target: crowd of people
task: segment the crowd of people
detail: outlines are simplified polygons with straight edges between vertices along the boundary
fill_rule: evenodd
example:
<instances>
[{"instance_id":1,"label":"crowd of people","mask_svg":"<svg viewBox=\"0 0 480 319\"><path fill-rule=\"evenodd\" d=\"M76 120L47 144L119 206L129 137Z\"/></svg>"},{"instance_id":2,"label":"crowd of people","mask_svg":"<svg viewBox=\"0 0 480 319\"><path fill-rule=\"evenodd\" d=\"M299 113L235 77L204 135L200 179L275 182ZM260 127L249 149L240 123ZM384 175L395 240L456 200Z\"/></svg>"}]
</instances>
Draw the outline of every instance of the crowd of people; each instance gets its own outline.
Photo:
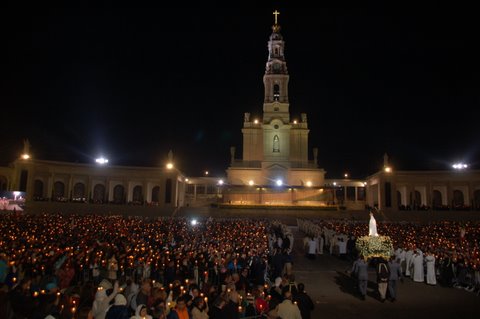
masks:
<instances>
[{"instance_id":1,"label":"crowd of people","mask_svg":"<svg viewBox=\"0 0 480 319\"><path fill-rule=\"evenodd\" d=\"M202 319L255 317L288 318L287 313L297 314L308 312L313 305L305 293L303 285L296 285L288 256L294 240L283 224L274 221L255 219L207 219L192 223L184 218L146 218L113 216L47 214L41 215L5 214L0 216L0 318L92 318L96 319L127 318L185 318Z\"/></svg>"},{"instance_id":2,"label":"crowd of people","mask_svg":"<svg viewBox=\"0 0 480 319\"><path fill-rule=\"evenodd\" d=\"M438 280L442 285L460 288L473 292L479 292L480 286L480 223L471 221L461 222L443 221L424 224L420 223L400 222L383 222L378 225L378 233L391 238L394 246L392 262L398 262L402 275L410 278L415 282L425 282L431 285L436 285ZM347 220L304 220L297 220L300 229L308 235L305 240L306 248L314 247L314 253L322 255L325 249L331 254L338 255L353 261L359 257L355 248L356 239L369 234L369 226L367 222Z\"/></svg>"},{"instance_id":3,"label":"crowd of people","mask_svg":"<svg viewBox=\"0 0 480 319\"><path fill-rule=\"evenodd\" d=\"M286 225L274 220L246 218L238 219L207 218L194 223L185 218L153 218L92 215L56 214L31 215L7 213L0 216L0 318L66 319L77 318L111 319L116 318L152 319L279 318L308 319L314 306L302 283L296 283L293 268L292 252L294 245L294 236ZM308 235L304 240L306 256L312 259L325 252L351 261L357 289L364 297L368 276L367 267L375 266L380 300L396 300L396 282L408 276L415 282L425 282L430 285L441 284L477 292L480 286L479 223L438 222L426 224L406 223L378 223L378 234L391 237L395 249L390 260L376 260L373 265L355 250L355 239L370 234L367 222L344 220L306 220L298 219L299 230Z\"/></svg>"}]
</instances>

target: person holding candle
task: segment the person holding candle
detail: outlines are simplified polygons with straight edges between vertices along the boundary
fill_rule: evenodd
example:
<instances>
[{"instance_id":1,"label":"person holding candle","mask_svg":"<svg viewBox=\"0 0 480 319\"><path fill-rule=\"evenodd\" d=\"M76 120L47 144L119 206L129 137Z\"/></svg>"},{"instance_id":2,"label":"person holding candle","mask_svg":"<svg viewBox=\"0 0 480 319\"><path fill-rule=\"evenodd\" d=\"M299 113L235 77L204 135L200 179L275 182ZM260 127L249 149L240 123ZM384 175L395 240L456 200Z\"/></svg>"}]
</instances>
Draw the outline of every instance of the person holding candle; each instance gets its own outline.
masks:
<instances>
[{"instance_id":1,"label":"person holding candle","mask_svg":"<svg viewBox=\"0 0 480 319\"><path fill-rule=\"evenodd\" d=\"M292 293L288 290L284 292L284 298L283 302L278 305L278 316L282 318L283 319L302 319L302 317L299 309L297 305L298 304L293 303L292 300Z\"/></svg>"},{"instance_id":2,"label":"person holding candle","mask_svg":"<svg viewBox=\"0 0 480 319\"><path fill-rule=\"evenodd\" d=\"M170 319L192 319L191 313L188 312L186 297L185 296L181 296L177 298L175 308L171 310L167 318Z\"/></svg>"},{"instance_id":3,"label":"person holding candle","mask_svg":"<svg viewBox=\"0 0 480 319\"><path fill-rule=\"evenodd\" d=\"M135 310L135 315L130 318L132 319L153 319L151 315L148 315L148 309L146 305L144 304L140 304L139 306L138 304L136 311Z\"/></svg>"},{"instance_id":4,"label":"person holding candle","mask_svg":"<svg viewBox=\"0 0 480 319\"><path fill-rule=\"evenodd\" d=\"M298 307L299 307L302 318L303 319L310 319L311 317L311 312L314 308L314 304L311 298L305 291L305 286L303 283L299 283L297 287L298 291L293 297L294 302L296 302Z\"/></svg>"},{"instance_id":5,"label":"person holding candle","mask_svg":"<svg viewBox=\"0 0 480 319\"><path fill-rule=\"evenodd\" d=\"M208 307L208 303L206 303L203 297L199 296L196 296L193 301L193 305L191 313L192 315L192 319L209 319L208 311L209 311Z\"/></svg>"}]
</instances>

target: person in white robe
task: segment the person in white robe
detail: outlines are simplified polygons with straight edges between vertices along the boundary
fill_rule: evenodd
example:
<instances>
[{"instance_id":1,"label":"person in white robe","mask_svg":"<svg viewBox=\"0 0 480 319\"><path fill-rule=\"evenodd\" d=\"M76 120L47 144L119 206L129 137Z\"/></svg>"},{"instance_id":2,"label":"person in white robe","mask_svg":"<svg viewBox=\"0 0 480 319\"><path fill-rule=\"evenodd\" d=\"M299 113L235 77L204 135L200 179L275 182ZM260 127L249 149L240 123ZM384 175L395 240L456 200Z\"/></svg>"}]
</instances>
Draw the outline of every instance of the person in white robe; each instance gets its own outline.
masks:
<instances>
[{"instance_id":1,"label":"person in white robe","mask_svg":"<svg viewBox=\"0 0 480 319\"><path fill-rule=\"evenodd\" d=\"M414 251L412 247L409 247L405 254L405 275L406 277L410 277L411 275L412 259L414 254Z\"/></svg>"},{"instance_id":2,"label":"person in white robe","mask_svg":"<svg viewBox=\"0 0 480 319\"><path fill-rule=\"evenodd\" d=\"M399 261L400 267L402 274L404 274L406 269L406 252L402 247L398 247L396 251L395 252L395 259Z\"/></svg>"},{"instance_id":3,"label":"person in white robe","mask_svg":"<svg viewBox=\"0 0 480 319\"><path fill-rule=\"evenodd\" d=\"M347 253L347 245L346 238L344 237L339 237L338 244L339 256L344 259Z\"/></svg>"},{"instance_id":4,"label":"person in white robe","mask_svg":"<svg viewBox=\"0 0 480 319\"><path fill-rule=\"evenodd\" d=\"M424 259L423 254L421 250L417 248L415 251L415 253L412 258L413 272L413 281L416 282L424 282L424 264L423 266Z\"/></svg>"},{"instance_id":5,"label":"person in white robe","mask_svg":"<svg viewBox=\"0 0 480 319\"><path fill-rule=\"evenodd\" d=\"M323 254L324 243L324 239L320 230L316 233L317 247L317 254Z\"/></svg>"},{"instance_id":6,"label":"person in white robe","mask_svg":"<svg viewBox=\"0 0 480 319\"><path fill-rule=\"evenodd\" d=\"M432 285L436 285L436 280L435 261L435 257L431 252L427 252L425 257L426 267L427 272L426 277L427 284Z\"/></svg>"},{"instance_id":7,"label":"person in white robe","mask_svg":"<svg viewBox=\"0 0 480 319\"><path fill-rule=\"evenodd\" d=\"M317 250L317 244L315 240L311 237L308 243L308 252L307 254L310 259L315 259L316 254Z\"/></svg>"},{"instance_id":8,"label":"person in white robe","mask_svg":"<svg viewBox=\"0 0 480 319\"><path fill-rule=\"evenodd\" d=\"M293 235L292 233L288 233L287 236L289 238L290 244L289 248L289 252L293 251L294 239Z\"/></svg>"}]
</instances>

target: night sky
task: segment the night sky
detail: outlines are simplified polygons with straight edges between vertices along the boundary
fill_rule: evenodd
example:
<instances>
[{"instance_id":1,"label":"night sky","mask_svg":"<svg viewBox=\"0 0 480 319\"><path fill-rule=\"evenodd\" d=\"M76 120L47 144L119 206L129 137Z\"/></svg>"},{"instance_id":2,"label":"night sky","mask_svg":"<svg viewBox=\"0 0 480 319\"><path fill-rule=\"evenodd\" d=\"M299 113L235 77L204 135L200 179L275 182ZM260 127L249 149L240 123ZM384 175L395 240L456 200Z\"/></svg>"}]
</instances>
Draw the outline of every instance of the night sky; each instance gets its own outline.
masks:
<instances>
[{"instance_id":1,"label":"night sky","mask_svg":"<svg viewBox=\"0 0 480 319\"><path fill-rule=\"evenodd\" d=\"M326 178L337 178L347 171L353 178L363 178L381 168L384 152L388 153L395 169L448 169L453 161L464 161L477 168L480 151L479 107L480 97L480 50L478 44L479 21L473 8L437 7L388 9L375 5L358 8L290 8L281 4L267 7L205 8L184 7L180 8L11 8L1 12L2 57L0 64L1 143L0 162L5 166L21 153L23 138L30 139L33 155L39 159L90 163L102 153L115 165L164 166L169 149L173 150L176 166L188 175L197 176L206 170L222 175L230 162L229 146L237 146L237 158L241 158L243 114L261 115L263 102L263 76L267 59L267 43L273 21L272 11L279 9L279 20L286 45L285 53L290 76L289 94L291 116L296 119L304 112L308 114L310 158L314 159L310 148L319 147L319 165L327 171Z\"/></svg>"}]
</instances>

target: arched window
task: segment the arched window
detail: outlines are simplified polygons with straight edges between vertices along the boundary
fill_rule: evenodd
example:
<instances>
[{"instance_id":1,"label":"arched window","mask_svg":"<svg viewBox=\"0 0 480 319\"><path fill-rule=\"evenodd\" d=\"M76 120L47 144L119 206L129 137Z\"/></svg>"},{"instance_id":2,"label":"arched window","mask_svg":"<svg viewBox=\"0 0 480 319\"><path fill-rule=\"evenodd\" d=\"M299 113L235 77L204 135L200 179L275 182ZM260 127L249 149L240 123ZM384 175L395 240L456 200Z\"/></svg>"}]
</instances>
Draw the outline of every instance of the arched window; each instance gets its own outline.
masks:
<instances>
[{"instance_id":1,"label":"arched window","mask_svg":"<svg viewBox=\"0 0 480 319\"><path fill-rule=\"evenodd\" d=\"M275 135L273 139L273 150L274 154L276 152L280 152L280 146L279 139L278 135Z\"/></svg>"},{"instance_id":2,"label":"arched window","mask_svg":"<svg viewBox=\"0 0 480 319\"><path fill-rule=\"evenodd\" d=\"M442 205L442 196L441 192L437 190L433 190L432 199L432 204L433 208L440 208Z\"/></svg>"},{"instance_id":3,"label":"arched window","mask_svg":"<svg viewBox=\"0 0 480 319\"><path fill-rule=\"evenodd\" d=\"M480 208L480 190L475 190L474 195L474 206L476 210L479 210Z\"/></svg>"},{"instance_id":4,"label":"arched window","mask_svg":"<svg viewBox=\"0 0 480 319\"><path fill-rule=\"evenodd\" d=\"M81 200L81 201L85 200L86 197L85 192L85 185L82 183L77 183L74 185L73 192L73 198L76 200Z\"/></svg>"},{"instance_id":5,"label":"arched window","mask_svg":"<svg viewBox=\"0 0 480 319\"><path fill-rule=\"evenodd\" d=\"M159 186L155 186L152 190L152 196L151 200L152 202L157 203L159 202L160 194L160 188Z\"/></svg>"},{"instance_id":6,"label":"arched window","mask_svg":"<svg viewBox=\"0 0 480 319\"><path fill-rule=\"evenodd\" d=\"M464 195L462 191L458 190L454 190L453 195L453 204L454 208L461 208L463 205L464 207Z\"/></svg>"},{"instance_id":7,"label":"arched window","mask_svg":"<svg viewBox=\"0 0 480 319\"><path fill-rule=\"evenodd\" d=\"M139 204L143 203L142 188L142 186L138 185L136 186L135 186L133 190L133 194L132 198L133 202Z\"/></svg>"},{"instance_id":8,"label":"arched window","mask_svg":"<svg viewBox=\"0 0 480 319\"><path fill-rule=\"evenodd\" d=\"M63 182L58 181L54 183L53 191L54 199L54 200L58 201L62 201L66 199L64 198L65 194L65 186Z\"/></svg>"},{"instance_id":9,"label":"arched window","mask_svg":"<svg viewBox=\"0 0 480 319\"><path fill-rule=\"evenodd\" d=\"M40 180L35 180L34 185L34 192L33 197L34 195L34 200L40 200L42 199L44 195L43 190L44 192L44 185L42 181Z\"/></svg>"},{"instance_id":10,"label":"arched window","mask_svg":"<svg viewBox=\"0 0 480 319\"><path fill-rule=\"evenodd\" d=\"M124 187L121 185L116 185L113 190L113 202L116 204L121 204L125 203L125 196Z\"/></svg>"},{"instance_id":11,"label":"arched window","mask_svg":"<svg viewBox=\"0 0 480 319\"><path fill-rule=\"evenodd\" d=\"M105 186L101 184L97 184L94 186L93 195L93 199L94 203L103 203L105 199Z\"/></svg>"},{"instance_id":12,"label":"arched window","mask_svg":"<svg viewBox=\"0 0 480 319\"><path fill-rule=\"evenodd\" d=\"M277 84L275 84L273 90L273 97L274 101L279 101L280 93L280 86Z\"/></svg>"}]
</instances>

